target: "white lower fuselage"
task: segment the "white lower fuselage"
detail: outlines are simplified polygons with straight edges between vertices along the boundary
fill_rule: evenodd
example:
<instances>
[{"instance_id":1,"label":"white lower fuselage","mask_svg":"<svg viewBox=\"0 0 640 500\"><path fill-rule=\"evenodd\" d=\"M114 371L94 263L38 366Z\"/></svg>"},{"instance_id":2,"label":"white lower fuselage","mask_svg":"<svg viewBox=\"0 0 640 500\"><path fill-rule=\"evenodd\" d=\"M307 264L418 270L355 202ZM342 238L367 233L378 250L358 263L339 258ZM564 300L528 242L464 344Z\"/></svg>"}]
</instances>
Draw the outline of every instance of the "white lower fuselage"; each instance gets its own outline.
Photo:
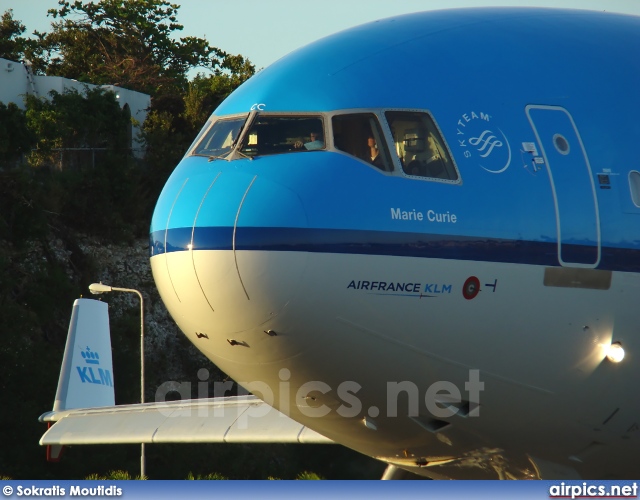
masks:
<instances>
[{"instance_id":1,"label":"white lower fuselage","mask_svg":"<svg viewBox=\"0 0 640 500\"><path fill-rule=\"evenodd\" d=\"M571 278L560 278L561 286L549 286L548 267L529 265L407 257L301 252L209 250L190 250L158 254L151 259L154 278L170 313L184 333L215 364L246 388L294 419L338 442L368 455L434 478L524 478L549 477L553 469L562 478L575 471L582 477L628 477L637 473L637 466L623 459L636 447L640 407L632 387L639 374L632 359L616 365L605 358L610 342L621 340L632 353L637 342L628 297L636 296L640 283L634 274L613 272L609 290L571 286ZM475 276L481 290L462 289Z\"/></svg>"}]
</instances>

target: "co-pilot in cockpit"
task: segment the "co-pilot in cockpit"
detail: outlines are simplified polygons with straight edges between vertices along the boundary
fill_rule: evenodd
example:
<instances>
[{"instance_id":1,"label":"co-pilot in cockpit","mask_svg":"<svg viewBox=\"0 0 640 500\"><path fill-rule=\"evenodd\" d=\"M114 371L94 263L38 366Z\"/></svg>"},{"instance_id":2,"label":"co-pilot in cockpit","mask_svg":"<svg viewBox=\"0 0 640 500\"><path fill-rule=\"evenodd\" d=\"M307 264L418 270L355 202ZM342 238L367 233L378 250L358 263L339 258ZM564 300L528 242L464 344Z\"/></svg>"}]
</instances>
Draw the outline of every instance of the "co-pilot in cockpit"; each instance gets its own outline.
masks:
<instances>
[{"instance_id":1,"label":"co-pilot in cockpit","mask_svg":"<svg viewBox=\"0 0 640 500\"><path fill-rule=\"evenodd\" d=\"M458 176L451 159L443 145L443 142L439 139L440 135L433 121L426 113L395 111L389 111L385 113L393 134L396 150L401 162L404 172L408 175L421 177L456 180Z\"/></svg>"}]
</instances>

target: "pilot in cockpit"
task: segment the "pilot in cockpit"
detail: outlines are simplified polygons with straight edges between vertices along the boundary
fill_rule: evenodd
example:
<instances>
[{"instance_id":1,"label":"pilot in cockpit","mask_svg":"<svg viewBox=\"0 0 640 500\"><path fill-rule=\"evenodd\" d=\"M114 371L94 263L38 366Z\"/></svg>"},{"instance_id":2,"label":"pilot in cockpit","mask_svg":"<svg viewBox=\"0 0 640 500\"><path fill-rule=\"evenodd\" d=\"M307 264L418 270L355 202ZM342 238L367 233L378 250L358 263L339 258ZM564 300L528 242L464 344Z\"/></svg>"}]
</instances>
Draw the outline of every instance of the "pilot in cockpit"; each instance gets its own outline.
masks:
<instances>
[{"instance_id":1,"label":"pilot in cockpit","mask_svg":"<svg viewBox=\"0 0 640 500\"><path fill-rule=\"evenodd\" d=\"M294 148L299 149L304 147L307 150L316 150L324 148L323 136L321 131L313 131L309 133L310 141L305 143L301 141L296 141L294 144Z\"/></svg>"},{"instance_id":2,"label":"pilot in cockpit","mask_svg":"<svg viewBox=\"0 0 640 500\"><path fill-rule=\"evenodd\" d=\"M383 160L381 155L376 141L372 134L369 134L367 141L367 146L369 158L369 162L380 169L384 170L384 165Z\"/></svg>"}]
</instances>

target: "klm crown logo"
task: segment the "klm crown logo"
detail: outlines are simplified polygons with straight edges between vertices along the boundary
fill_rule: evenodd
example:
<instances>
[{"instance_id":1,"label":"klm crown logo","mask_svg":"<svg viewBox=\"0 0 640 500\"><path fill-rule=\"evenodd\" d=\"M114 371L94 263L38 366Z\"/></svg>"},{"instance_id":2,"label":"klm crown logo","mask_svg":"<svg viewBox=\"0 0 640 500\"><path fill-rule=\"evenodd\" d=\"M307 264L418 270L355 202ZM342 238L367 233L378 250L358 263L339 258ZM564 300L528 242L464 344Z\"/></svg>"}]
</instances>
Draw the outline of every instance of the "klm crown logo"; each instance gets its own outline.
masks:
<instances>
[{"instance_id":1,"label":"klm crown logo","mask_svg":"<svg viewBox=\"0 0 640 500\"><path fill-rule=\"evenodd\" d=\"M86 351L82 351L81 354L87 364L98 365L99 363L99 354L96 352L92 352L90 348L90 347L87 346Z\"/></svg>"},{"instance_id":2,"label":"klm crown logo","mask_svg":"<svg viewBox=\"0 0 640 500\"><path fill-rule=\"evenodd\" d=\"M99 353L91 350L88 345L86 349L81 351L81 355L84 361L87 366L76 366L81 382L100 385L104 385L109 387L113 387L113 383L110 371L97 367L97 373L98 377L97 378L93 367L100 364L100 358Z\"/></svg>"}]
</instances>

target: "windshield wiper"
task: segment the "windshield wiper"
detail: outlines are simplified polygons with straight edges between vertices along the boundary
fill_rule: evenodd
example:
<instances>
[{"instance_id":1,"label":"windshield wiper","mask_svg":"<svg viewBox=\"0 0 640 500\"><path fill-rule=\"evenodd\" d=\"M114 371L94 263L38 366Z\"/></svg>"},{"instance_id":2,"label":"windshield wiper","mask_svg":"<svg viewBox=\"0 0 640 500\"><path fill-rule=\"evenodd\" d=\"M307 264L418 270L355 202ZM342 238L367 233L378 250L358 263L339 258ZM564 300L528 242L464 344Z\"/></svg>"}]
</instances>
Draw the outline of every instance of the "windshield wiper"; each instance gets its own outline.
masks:
<instances>
[{"instance_id":1,"label":"windshield wiper","mask_svg":"<svg viewBox=\"0 0 640 500\"><path fill-rule=\"evenodd\" d=\"M233 149L228 153L223 154L216 156L210 156L208 159L209 163L218 159L222 159L228 161L232 161L241 158L245 158L251 160L254 158L242 152L237 149Z\"/></svg>"}]
</instances>

